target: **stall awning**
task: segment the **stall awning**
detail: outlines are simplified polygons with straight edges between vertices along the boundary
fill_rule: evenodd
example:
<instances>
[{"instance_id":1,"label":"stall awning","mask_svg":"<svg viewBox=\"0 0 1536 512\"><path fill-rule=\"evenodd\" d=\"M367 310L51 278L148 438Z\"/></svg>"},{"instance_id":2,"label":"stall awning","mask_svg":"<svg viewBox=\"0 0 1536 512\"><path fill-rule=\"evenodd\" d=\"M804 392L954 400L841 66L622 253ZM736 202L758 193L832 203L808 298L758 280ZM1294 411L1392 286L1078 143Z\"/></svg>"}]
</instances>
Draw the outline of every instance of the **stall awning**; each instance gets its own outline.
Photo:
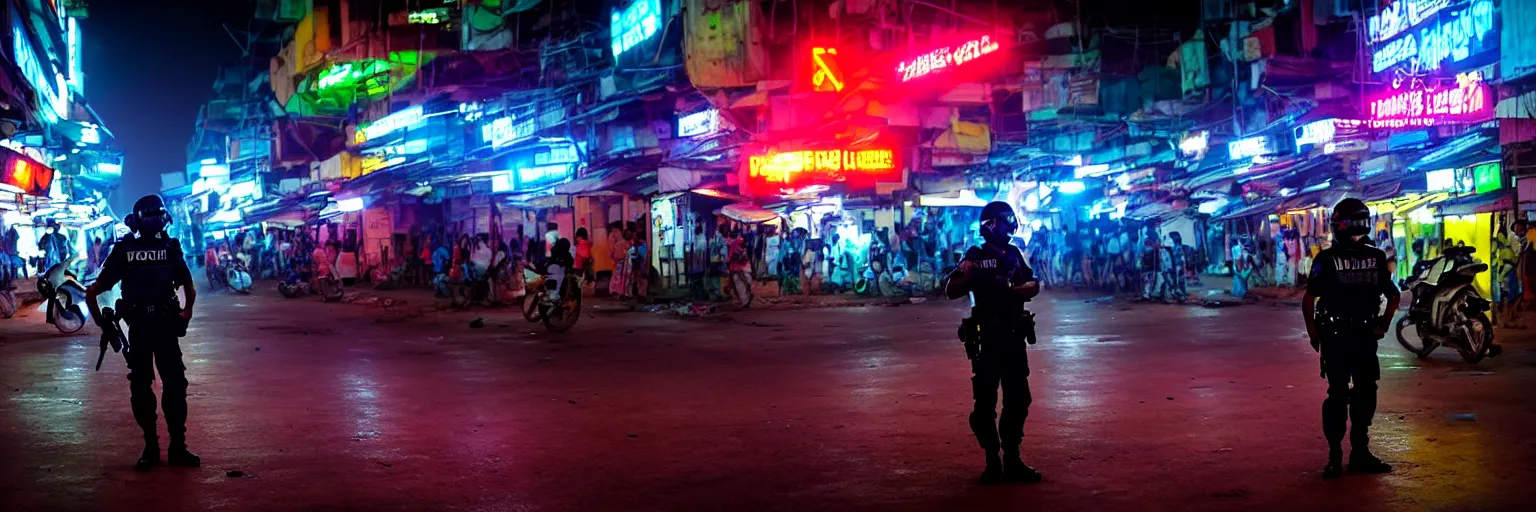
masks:
<instances>
[{"instance_id":1,"label":"stall awning","mask_svg":"<svg viewBox=\"0 0 1536 512\"><path fill-rule=\"evenodd\" d=\"M1459 197L1446 200L1435 205L1437 216L1471 215L1478 213L1488 213L1513 209L1514 205L1514 196L1508 191L1500 191Z\"/></svg>"},{"instance_id":2,"label":"stall awning","mask_svg":"<svg viewBox=\"0 0 1536 512\"><path fill-rule=\"evenodd\" d=\"M778 214L774 212L767 210L753 203L734 203L725 206L720 210L720 214L739 222L754 224L766 222L778 218Z\"/></svg>"},{"instance_id":3,"label":"stall awning","mask_svg":"<svg viewBox=\"0 0 1536 512\"><path fill-rule=\"evenodd\" d=\"M1480 130L1459 136L1433 150L1421 155L1418 161L1408 166L1411 171L1422 172L1444 169L1454 169L1488 161L1495 161L1501 158L1497 130Z\"/></svg>"},{"instance_id":4,"label":"stall awning","mask_svg":"<svg viewBox=\"0 0 1536 512\"><path fill-rule=\"evenodd\" d=\"M1283 200L1277 199L1269 199L1239 206L1213 219L1219 221L1236 219L1258 214L1266 214L1275 213Z\"/></svg>"}]
</instances>

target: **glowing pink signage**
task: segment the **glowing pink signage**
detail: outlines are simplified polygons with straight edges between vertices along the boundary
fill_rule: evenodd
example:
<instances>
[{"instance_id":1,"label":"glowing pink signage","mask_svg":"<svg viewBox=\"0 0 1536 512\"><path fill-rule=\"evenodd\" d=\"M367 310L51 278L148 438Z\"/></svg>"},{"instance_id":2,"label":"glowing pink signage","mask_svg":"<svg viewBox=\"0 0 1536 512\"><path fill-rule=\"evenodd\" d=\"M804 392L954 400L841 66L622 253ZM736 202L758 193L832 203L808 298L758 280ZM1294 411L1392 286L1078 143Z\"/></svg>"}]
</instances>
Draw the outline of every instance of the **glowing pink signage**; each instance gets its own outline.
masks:
<instances>
[{"instance_id":1,"label":"glowing pink signage","mask_svg":"<svg viewBox=\"0 0 1536 512\"><path fill-rule=\"evenodd\" d=\"M970 39L958 44L941 47L900 62L896 69L901 82L906 82L945 72L965 65L981 57L997 52L1000 48L999 42L986 35Z\"/></svg>"},{"instance_id":2,"label":"glowing pink signage","mask_svg":"<svg viewBox=\"0 0 1536 512\"><path fill-rule=\"evenodd\" d=\"M1438 124L1479 122L1493 117L1495 103L1492 89L1484 83L1480 73L1465 73L1457 76L1457 85L1433 88L1423 87L1412 87L1381 94L1368 99L1368 123L1374 128L1426 127Z\"/></svg>"}]
</instances>

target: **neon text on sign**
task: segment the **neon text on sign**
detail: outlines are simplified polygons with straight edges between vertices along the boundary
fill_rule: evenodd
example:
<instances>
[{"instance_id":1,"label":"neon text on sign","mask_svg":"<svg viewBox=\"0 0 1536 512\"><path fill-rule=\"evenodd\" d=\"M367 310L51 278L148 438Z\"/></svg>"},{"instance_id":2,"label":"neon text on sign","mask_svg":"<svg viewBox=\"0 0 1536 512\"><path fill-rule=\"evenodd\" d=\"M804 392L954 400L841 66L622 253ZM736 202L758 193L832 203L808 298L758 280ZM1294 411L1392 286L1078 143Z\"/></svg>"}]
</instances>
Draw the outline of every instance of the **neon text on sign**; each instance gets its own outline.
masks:
<instances>
[{"instance_id":1,"label":"neon text on sign","mask_svg":"<svg viewBox=\"0 0 1536 512\"><path fill-rule=\"evenodd\" d=\"M1381 72L1393 66L1417 58L1419 71L1433 71L1441 68L1444 64L1459 62L1478 52L1473 50L1489 44L1497 45L1498 36L1494 31L1496 19L1493 3L1489 0L1476 0L1468 6L1440 16L1438 21L1421 28L1416 33L1409 31L1377 48L1372 55L1372 67L1374 72Z\"/></svg>"},{"instance_id":2,"label":"neon text on sign","mask_svg":"<svg viewBox=\"0 0 1536 512\"><path fill-rule=\"evenodd\" d=\"M1000 49L1000 44L989 36L981 36L956 45L941 47L899 63L897 71L902 81L904 82L947 71L951 68L962 66L980 57L991 54Z\"/></svg>"},{"instance_id":3,"label":"neon text on sign","mask_svg":"<svg viewBox=\"0 0 1536 512\"><path fill-rule=\"evenodd\" d=\"M496 148L524 139L532 137L536 131L535 119L531 118L519 121L513 116L507 116L496 119L490 123L483 125L481 129L483 141L489 143Z\"/></svg>"},{"instance_id":4,"label":"neon text on sign","mask_svg":"<svg viewBox=\"0 0 1536 512\"><path fill-rule=\"evenodd\" d=\"M776 153L753 156L748 159L743 189L749 193L778 192L791 191L814 185L840 183L852 188L874 188L877 183L900 181L901 172L896 151L892 149L875 148L859 150L807 150Z\"/></svg>"},{"instance_id":5,"label":"neon text on sign","mask_svg":"<svg viewBox=\"0 0 1536 512\"><path fill-rule=\"evenodd\" d=\"M362 128L362 140L373 140L383 136L408 127L415 124L423 119L423 109L418 105L385 117Z\"/></svg>"},{"instance_id":6,"label":"neon text on sign","mask_svg":"<svg viewBox=\"0 0 1536 512\"><path fill-rule=\"evenodd\" d=\"M612 11L610 23L610 33L612 52L616 59L623 54L656 34L660 26L660 10L659 0L636 0L622 11Z\"/></svg>"},{"instance_id":7,"label":"neon text on sign","mask_svg":"<svg viewBox=\"0 0 1536 512\"><path fill-rule=\"evenodd\" d=\"M1368 101L1369 124L1374 128L1424 127L1443 122L1477 122L1491 117L1495 108L1491 88L1483 82L1480 73L1465 73L1457 76L1457 86L1432 89L1417 87L1378 95Z\"/></svg>"},{"instance_id":8,"label":"neon text on sign","mask_svg":"<svg viewBox=\"0 0 1536 512\"><path fill-rule=\"evenodd\" d=\"M575 145L551 146L547 151L536 153L534 157L534 163L538 165L561 164L576 163L579 159L578 153Z\"/></svg>"},{"instance_id":9,"label":"neon text on sign","mask_svg":"<svg viewBox=\"0 0 1536 512\"><path fill-rule=\"evenodd\" d=\"M837 48L814 47L812 51L814 70L812 77L813 90L820 92L834 92L841 91L844 86L840 70L837 64Z\"/></svg>"},{"instance_id":10,"label":"neon text on sign","mask_svg":"<svg viewBox=\"0 0 1536 512\"><path fill-rule=\"evenodd\" d=\"M718 130L719 122L719 117L717 109L709 109L691 114L678 118L678 127L677 136L682 137L688 137L712 134Z\"/></svg>"},{"instance_id":11,"label":"neon text on sign","mask_svg":"<svg viewBox=\"0 0 1536 512\"><path fill-rule=\"evenodd\" d=\"M1297 146L1308 145L1326 144L1334 139L1337 131L1336 119L1326 119L1318 121L1312 122L1295 129L1295 141Z\"/></svg>"},{"instance_id":12,"label":"neon text on sign","mask_svg":"<svg viewBox=\"0 0 1536 512\"><path fill-rule=\"evenodd\" d=\"M525 188L536 185L549 184L560 181L571 176L572 166L561 164L520 168L518 172L518 182L520 187Z\"/></svg>"},{"instance_id":13,"label":"neon text on sign","mask_svg":"<svg viewBox=\"0 0 1536 512\"><path fill-rule=\"evenodd\" d=\"M1382 42L1390 39L1421 23L1451 4L1451 0L1400 0L1383 9L1379 14L1370 17L1368 25L1368 43L1373 44Z\"/></svg>"}]
</instances>

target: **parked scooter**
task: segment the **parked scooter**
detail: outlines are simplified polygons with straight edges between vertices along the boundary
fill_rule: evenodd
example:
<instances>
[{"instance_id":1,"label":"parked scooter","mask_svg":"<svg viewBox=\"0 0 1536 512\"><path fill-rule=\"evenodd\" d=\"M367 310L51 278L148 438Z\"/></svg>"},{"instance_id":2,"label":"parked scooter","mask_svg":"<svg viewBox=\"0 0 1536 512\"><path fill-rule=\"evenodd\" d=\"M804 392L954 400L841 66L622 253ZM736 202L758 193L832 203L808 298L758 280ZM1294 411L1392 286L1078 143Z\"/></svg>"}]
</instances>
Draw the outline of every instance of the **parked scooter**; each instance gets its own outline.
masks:
<instances>
[{"instance_id":1,"label":"parked scooter","mask_svg":"<svg viewBox=\"0 0 1536 512\"><path fill-rule=\"evenodd\" d=\"M1475 261L1472 256L1476 249L1470 247L1447 248L1443 257L1427 261L1425 265L1418 265L1418 272L1406 283L1412 294L1409 310L1396 324L1396 337L1403 347L1421 358L1426 358L1437 346L1446 345L1455 348L1467 363L1477 363L1486 356L1498 356L1502 348L1494 343L1492 326L1487 316L1492 302L1480 296L1472 283L1476 275L1489 269L1487 264Z\"/></svg>"},{"instance_id":2,"label":"parked scooter","mask_svg":"<svg viewBox=\"0 0 1536 512\"><path fill-rule=\"evenodd\" d=\"M80 282L75 274L67 269L68 262L61 262L48 269L37 281L37 290L46 302L46 322L54 325L61 333L74 333L83 328L86 322L86 317L80 305L84 302L86 287Z\"/></svg>"},{"instance_id":3,"label":"parked scooter","mask_svg":"<svg viewBox=\"0 0 1536 512\"><path fill-rule=\"evenodd\" d=\"M249 294L251 290L252 282L251 276L243 260L240 258L231 255L225 257L225 261L222 266L224 270L224 282L230 290L244 294Z\"/></svg>"}]
</instances>

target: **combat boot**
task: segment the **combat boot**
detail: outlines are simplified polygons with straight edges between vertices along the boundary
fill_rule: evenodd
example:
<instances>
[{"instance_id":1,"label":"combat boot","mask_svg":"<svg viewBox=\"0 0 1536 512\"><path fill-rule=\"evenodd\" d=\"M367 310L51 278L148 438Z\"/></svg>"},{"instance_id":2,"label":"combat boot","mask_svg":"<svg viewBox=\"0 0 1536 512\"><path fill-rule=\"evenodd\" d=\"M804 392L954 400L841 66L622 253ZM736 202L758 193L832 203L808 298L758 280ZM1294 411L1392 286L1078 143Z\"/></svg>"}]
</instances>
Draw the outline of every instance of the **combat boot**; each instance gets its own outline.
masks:
<instances>
[{"instance_id":1,"label":"combat boot","mask_svg":"<svg viewBox=\"0 0 1536 512\"><path fill-rule=\"evenodd\" d=\"M1391 473L1392 467L1369 452L1367 448L1362 447L1357 449L1352 448L1349 462L1348 471L1352 473L1375 474Z\"/></svg>"},{"instance_id":2,"label":"combat boot","mask_svg":"<svg viewBox=\"0 0 1536 512\"><path fill-rule=\"evenodd\" d=\"M1001 458L995 453L988 453L986 459L986 466L983 473L980 475L979 482L984 485L1002 483L1004 474Z\"/></svg>"},{"instance_id":3,"label":"combat boot","mask_svg":"<svg viewBox=\"0 0 1536 512\"><path fill-rule=\"evenodd\" d=\"M1043 481L1043 476L1033 468L1023 463L1016 452L1015 454L1010 454L1004 458L1003 467L1003 475L1004 479L1010 482L1037 483Z\"/></svg>"},{"instance_id":4,"label":"combat boot","mask_svg":"<svg viewBox=\"0 0 1536 512\"><path fill-rule=\"evenodd\" d=\"M146 470L160 465L160 454L157 440L146 440L145 447L140 457L135 464L135 469L140 470Z\"/></svg>"},{"instance_id":5,"label":"combat boot","mask_svg":"<svg viewBox=\"0 0 1536 512\"><path fill-rule=\"evenodd\" d=\"M188 451L184 443L174 443L167 449L167 455L168 463L173 466L188 467L200 467L200 458L192 452Z\"/></svg>"},{"instance_id":6,"label":"combat boot","mask_svg":"<svg viewBox=\"0 0 1536 512\"><path fill-rule=\"evenodd\" d=\"M1325 466L1322 472L1322 477L1326 479L1331 479L1340 477L1343 473L1342 454L1342 449L1336 446L1332 446L1329 451L1328 462Z\"/></svg>"}]
</instances>

